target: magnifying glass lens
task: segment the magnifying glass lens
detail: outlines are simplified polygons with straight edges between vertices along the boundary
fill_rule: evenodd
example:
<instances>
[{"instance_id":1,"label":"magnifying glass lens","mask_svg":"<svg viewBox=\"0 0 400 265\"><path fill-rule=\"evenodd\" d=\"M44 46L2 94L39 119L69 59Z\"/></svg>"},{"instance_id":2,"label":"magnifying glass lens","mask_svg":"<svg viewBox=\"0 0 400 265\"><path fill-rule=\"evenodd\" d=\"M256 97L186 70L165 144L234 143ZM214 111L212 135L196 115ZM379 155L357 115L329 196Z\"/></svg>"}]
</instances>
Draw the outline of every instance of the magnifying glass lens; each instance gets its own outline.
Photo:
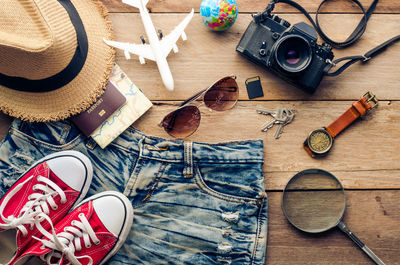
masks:
<instances>
[{"instance_id":1,"label":"magnifying glass lens","mask_svg":"<svg viewBox=\"0 0 400 265\"><path fill-rule=\"evenodd\" d=\"M320 169L308 169L298 173L290 180L286 186L283 194L282 207L284 213L289 222L297 228L305 232L312 233L317 233L326 231L337 226L345 233L378 265L385 265L373 252L352 233L342 221L345 209L345 196L344 189L337 178L330 173Z\"/></svg>"},{"instance_id":2,"label":"magnifying glass lens","mask_svg":"<svg viewBox=\"0 0 400 265\"><path fill-rule=\"evenodd\" d=\"M320 172L311 170L306 173L297 175L292 178L286 187L283 197L283 209L286 216L292 225L305 232L314 233L322 232L334 227L339 223L344 213L345 207L345 196L344 191L340 183L334 176Z\"/></svg>"}]
</instances>

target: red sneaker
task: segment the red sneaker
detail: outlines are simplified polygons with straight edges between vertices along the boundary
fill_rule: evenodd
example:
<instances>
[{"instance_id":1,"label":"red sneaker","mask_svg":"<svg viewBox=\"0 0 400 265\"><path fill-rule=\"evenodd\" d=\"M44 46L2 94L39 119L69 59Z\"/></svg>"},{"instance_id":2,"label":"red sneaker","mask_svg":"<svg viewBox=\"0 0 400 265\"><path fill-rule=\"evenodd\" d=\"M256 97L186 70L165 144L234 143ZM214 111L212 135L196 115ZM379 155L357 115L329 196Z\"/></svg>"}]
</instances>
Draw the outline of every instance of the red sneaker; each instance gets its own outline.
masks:
<instances>
[{"instance_id":1,"label":"red sneaker","mask_svg":"<svg viewBox=\"0 0 400 265\"><path fill-rule=\"evenodd\" d=\"M103 264L112 256L117 252L124 242L131 229L133 218L133 208L130 201L122 194L118 192L109 191L100 193L85 200L57 224L55 226L51 225L51 233L38 224L38 228L44 235L43 239L35 238L40 241L29 249L19 257L13 265L19 265L24 264L29 260L28 264L40 264L40 260L46 264L53 264L64 265L68 264L79 265ZM47 221L51 223L51 219L44 214L41 214Z\"/></svg>"},{"instance_id":2,"label":"red sneaker","mask_svg":"<svg viewBox=\"0 0 400 265\"><path fill-rule=\"evenodd\" d=\"M62 151L45 157L37 162L25 172L15 184L10 189L0 201L0 264L11 264L12 260L16 258L37 242L31 238L42 236L42 234L35 225L43 221L45 216L54 222L58 222L76 205L85 197L91 183L93 171L90 160L84 154L74 151ZM50 225L46 222L43 227L49 229Z\"/></svg>"}]
</instances>

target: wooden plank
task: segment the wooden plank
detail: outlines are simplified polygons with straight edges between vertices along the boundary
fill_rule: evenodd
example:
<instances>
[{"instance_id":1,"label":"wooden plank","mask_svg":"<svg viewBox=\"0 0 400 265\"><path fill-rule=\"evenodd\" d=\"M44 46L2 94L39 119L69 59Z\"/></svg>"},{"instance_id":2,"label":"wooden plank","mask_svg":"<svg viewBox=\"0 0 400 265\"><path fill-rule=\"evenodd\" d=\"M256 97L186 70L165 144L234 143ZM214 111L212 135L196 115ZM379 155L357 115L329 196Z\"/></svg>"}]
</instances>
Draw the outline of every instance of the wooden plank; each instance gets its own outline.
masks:
<instances>
[{"instance_id":1,"label":"wooden plank","mask_svg":"<svg viewBox=\"0 0 400 265\"><path fill-rule=\"evenodd\" d=\"M321 102L317 101L303 102L265 102L241 101L231 110L223 112L209 112L205 107L201 107L202 120L197 132L187 139L202 142L215 142L245 139L264 139L265 162L264 169L267 190L282 190L290 178L298 171L308 168L321 168L330 171L338 177L346 189L385 189L400 188L400 168L398 163L400 159L400 102L380 101L380 106L372 111L362 120L350 127L342 134L337 137L333 148L326 158L318 159L312 159L302 148L303 141L311 130L327 125L335 119L350 107L351 102L347 101ZM271 118L255 113L256 106L271 108L281 106L295 109L297 113L295 118L291 124L285 127L283 134L279 140L274 139L275 128L267 132L261 132L259 127ZM171 102L156 103L156 105L133 125L148 134L167 138L171 138L164 130L157 125L167 113L175 109ZM0 123L0 138L4 137L10 119L1 114Z\"/></svg>"},{"instance_id":2,"label":"wooden plank","mask_svg":"<svg viewBox=\"0 0 400 265\"><path fill-rule=\"evenodd\" d=\"M158 0L150 0L147 6L151 12L172 12L176 13L183 12L189 12L193 7L198 12L199 12L201 1L199 0L172 1ZM361 13L357 5L350 1L344 0L335 1L327 2L321 12L337 13ZM250 12L253 13L263 11L269 1L236 0L240 13ZM124 4L119 0L102 0L110 12L138 12L137 9ZM400 7L396 1L386 0L380 0L374 13L400 13ZM307 0L300 0L295 2L297 2L303 6L308 12L315 13L321 1ZM275 12L279 13L286 12L300 12L295 9L285 4L278 4L275 9ZM361 0L362 5L367 9L372 2L371 0Z\"/></svg>"},{"instance_id":3,"label":"wooden plank","mask_svg":"<svg viewBox=\"0 0 400 265\"><path fill-rule=\"evenodd\" d=\"M251 15L240 15L237 21L229 31L221 33L210 32L200 21L199 15L195 15L187 30L188 39L184 44L179 40L178 45L180 50L179 54L170 54L168 61L175 80L175 91L169 92L164 88L155 62L148 61L146 65L141 65L135 55L132 60L127 61L121 51L117 51L117 62L133 81L137 85L144 90L148 97L153 100L182 100L191 96L193 92L209 86L216 80L228 74L237 74L240 88L241 99L248 99L244 84L245 78L260 75L264 91L264 100L309 100L356 99L367 90L373 90L380 99L399 100L400 96L398 66L396 58L400 58L400 44L396 44L366 64L357 63L337 77L325 77L318 90L314 95L309 95L296 88L270 73L263 68L251 62L236 52L235 48L251 19ZM351 55L357 55L362 54L398 33L394 30L400 27L400 15L376 15L371 18L366 32L362 39L353 46L347 49L335 50L335 58ZM112 14L111 18L115 29L116 40L138 43L139 37L145 33L139 14ZM352 30L359 20L358 16L349 14L329 14L320 20L328 35L337 40L343 40ZM152 14L156 28L162 27L166 33L173 29L183 18L185 14ZM286 14L285 18L293 23L305 20L303 16L296 14Z\"/></svg>"},{"instance_id":4,"label":"wooden plank","mask_svg":"<svg viewBox=\"0 0 400 265\"><path fill-rule=\"evenodd\" d=\"M384 170L385 169L373 170L375 169L367 170L363 169L355 170L349 167L349 170L335 170L333 167L328 170L339 179L343 186L347 189L388 189L399 188L400 184L400 169ZM266 186L266 190L271 191L282 191L288 182L297 172L312 167L314 168L318 166L297 167L297 171L268 172L268 168L268 161L264 173ZM323 166L319 166L320 168L327 169L325 165ZM300 163L300 161L290 161L296 163ZM378 157L374 157L373 160L378 160Z\"/></svg>"},{"instance_id":5,"label":"wooden plank","mask_svg":"<svg viewBox=\"0 0 400 265\"><path fill-rule=\"evenodd\" d=\"M293 264L299 265L304 264L316 264L320 265L343 264L357 265L374 264L350 239L337 228L322 234L312 235L300 232L288 223L281 210L282 192L268 192L269 211L267 257L266 264L282 265ZM358 237L386 264L400 264L400 203L400 190L392 191L346 191L347 207L343 220L352 232Z\"/></svg>"}]
</instances>

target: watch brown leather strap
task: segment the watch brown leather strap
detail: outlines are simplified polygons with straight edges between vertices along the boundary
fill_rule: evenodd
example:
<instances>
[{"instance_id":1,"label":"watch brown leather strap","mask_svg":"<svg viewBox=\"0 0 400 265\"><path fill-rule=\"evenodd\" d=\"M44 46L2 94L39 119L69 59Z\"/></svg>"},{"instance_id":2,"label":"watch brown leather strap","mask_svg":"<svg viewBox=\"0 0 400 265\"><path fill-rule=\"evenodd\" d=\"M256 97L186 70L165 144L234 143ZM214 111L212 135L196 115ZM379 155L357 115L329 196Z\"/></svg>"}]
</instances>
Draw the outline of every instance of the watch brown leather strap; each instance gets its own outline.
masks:
<instances>
[{"instance_id":1,"label":"watch brown leather strap","mask_svg":"<svg viewBox=\"0 0 400 265\"><path fill-rule=\"evenodd\" d=\"M306 141L303 145L303 147L308 154L312 157L316 156L315 155L311 150L307 144L306 145Z\"/></svg>"},{"instance_id":2,"label":"watch brown leather strap","mask_svg":"<svg viewBox=\"0 0 400 265\"><path fill-rule=\"evenodd\" d=\"M369 109L375 107L378 101L372 93L368 92L358 101L353 102L351 107L337 119L325 128L328 133L334 138L342 131L357 119L360 117L365 115Z\"/></svg>"}]
</instances>

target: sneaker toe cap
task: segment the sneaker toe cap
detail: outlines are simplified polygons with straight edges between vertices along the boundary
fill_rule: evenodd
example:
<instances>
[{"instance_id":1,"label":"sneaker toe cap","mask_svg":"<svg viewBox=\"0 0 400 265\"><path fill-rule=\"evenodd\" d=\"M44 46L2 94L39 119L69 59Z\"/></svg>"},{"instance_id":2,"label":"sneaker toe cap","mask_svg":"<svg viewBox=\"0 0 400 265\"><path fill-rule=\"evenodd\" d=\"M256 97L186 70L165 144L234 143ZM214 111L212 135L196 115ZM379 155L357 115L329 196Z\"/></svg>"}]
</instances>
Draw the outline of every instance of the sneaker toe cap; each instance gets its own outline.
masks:
<instances>
[{"instance_id":1,"label":"sneaker toe cap","mask_svg":"<svg viewBox=\"0 0 400 265\"><path fill-rule=\"evenodd\" d=\"M125 225L128 216L127 207L122 199L116 196L108 195L98 198L93 201L93 206L95 211L97 215L109 232L113 234L118 237Z\"/></svg>"},{"instance_id":2,"label":"sneaker toe cap","mask_svg":"<svg viewBox=\"0 0 400 265\"><path fill-rule=\"evenodd\" d=\"M88 158L82 154L78 153L73 155L60 156L50 160L47 163L51 171L59 178L70 187L76 191L80 191L84 185L86 185L91 182L92 167L90 162ZM80 154L79 157L77 154Z\"/></svg>"}]
</instances>

